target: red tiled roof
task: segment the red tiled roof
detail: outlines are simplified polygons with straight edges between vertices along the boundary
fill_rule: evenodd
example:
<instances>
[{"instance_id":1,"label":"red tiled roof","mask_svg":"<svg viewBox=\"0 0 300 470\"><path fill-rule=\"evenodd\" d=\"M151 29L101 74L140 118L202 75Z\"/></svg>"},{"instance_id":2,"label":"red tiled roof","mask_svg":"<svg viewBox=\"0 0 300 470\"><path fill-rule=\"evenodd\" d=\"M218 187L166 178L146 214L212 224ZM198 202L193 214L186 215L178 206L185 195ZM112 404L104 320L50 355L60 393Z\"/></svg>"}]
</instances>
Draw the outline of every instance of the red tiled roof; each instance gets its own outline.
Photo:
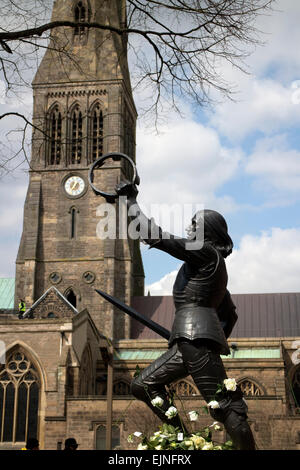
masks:
<instances>
[{"instance_id":1,"label":"red tiled roof","mask_svg":"<svg viewBox=\"0 0 300 470\"><path fill-rule=\"evenodd\" d=\"M300 336L300 293L274 293L272 294L240 294L232 295L233 300L237 308L238 320L230 337L291 337ZM173 322L175 311L172 296L145 296L132 298L132 307L148 318L160 324L170 330ZM133 320L131 327L131 339L159 339L158 335L148 328Z\"/></svg>"}]
</instances>

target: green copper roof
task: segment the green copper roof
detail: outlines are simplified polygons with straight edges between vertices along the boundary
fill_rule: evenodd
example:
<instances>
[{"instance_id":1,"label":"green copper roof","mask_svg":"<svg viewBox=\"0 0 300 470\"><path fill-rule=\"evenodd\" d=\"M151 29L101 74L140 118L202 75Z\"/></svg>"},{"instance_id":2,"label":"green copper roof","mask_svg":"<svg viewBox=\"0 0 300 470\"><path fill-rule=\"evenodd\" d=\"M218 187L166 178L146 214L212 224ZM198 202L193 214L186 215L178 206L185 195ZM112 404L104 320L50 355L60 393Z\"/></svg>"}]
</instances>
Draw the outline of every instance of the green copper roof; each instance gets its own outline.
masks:
<instances>
[{"instance_id":1,"label":"green copper roof","mask_svg":"<svg viewBox=\"0 0 300 470\"><path fill-rule=\"evenodd\" d=\"M163 350L116 350L114 355L114 359L117 360L154 360L161 356L165 351Z\"/></svg>"},{"instance_id":2,"label":"green copper roof","mask_svg":"<svg viewBox=\"0 0 300 470\"><path fill-rule=\"evenodd\" d=\"M222 358L227 359L276 359L280 358L280 348L250 348L248 349L238 349L233 352L231 349L231 355L226 356L222 356ZM114 360L154 360L161 356L165 351L163 350L135 350L123 349L121 350L116 350L114 356Z\"/></svg>"},{"instance_id":3,"label":"green copper roof","mask_svg":"<svg viewBox=\"0 0 300 470\"><path fill-rule=\"evenodd\" d=\"M238 349L234 351L232 349L230 356L222 356L222 358L226 358L231 359L231 358L238 359L275 359L280 358L280 349L278 348L250 348L248 349Z\"/></svg>"},{"instance_id":4,"label":"green copper roof","mask_svg":"<svg viewBox=\"0 0 300 470\"><path fill-rule=\"evenodd\" d=\"M15 283L15 279L13 278L0 278L0 309L13 309L14 307L14 301Z\"/></svg>"}]
</instances>

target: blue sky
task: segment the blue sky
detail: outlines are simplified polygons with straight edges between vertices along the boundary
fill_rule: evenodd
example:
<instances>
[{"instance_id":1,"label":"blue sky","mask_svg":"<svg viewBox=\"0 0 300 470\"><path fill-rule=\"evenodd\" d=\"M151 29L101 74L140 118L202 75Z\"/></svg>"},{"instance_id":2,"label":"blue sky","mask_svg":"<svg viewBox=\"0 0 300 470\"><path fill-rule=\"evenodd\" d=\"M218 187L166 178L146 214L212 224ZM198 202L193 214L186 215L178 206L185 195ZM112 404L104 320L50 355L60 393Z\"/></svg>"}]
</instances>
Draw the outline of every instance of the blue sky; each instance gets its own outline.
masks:
<instances>
[{"instance_id":1,"label":"blue sky","mask_svg":"<svg viewBox=\"0 0 300 470\"><path fill-rule=\"evenodd\" d=\"M276 6L277 11L259 20L259 28L267 33L263 38L266 42L264 46L256 49L246 62L250 74L246 75L224 63L220 68L220 73L236 85L237 93L234 102L226 100L209 109L198 109L196 114L184 103L185 114L183 118L170 111L158 134L140 119L137 132L137 163L141 180L139 200L145 207L145 212L151 215L151 204L202 204L206 207L220 211L226 218L235 246L233 254L228 258L229 288L234 293L261 292L283 292L300 291L300 138L300 55L298 51L300 40L300 3L293 0L279 0ZM26 193L27 175L19 171L2 179L0 183L0 254L1 258L0 277L14 277L14 264L22 228L22 211ZM169 294L180 262L157 250L148 250L143 245L142 249L146 278L146 293L149 289L152 295ZM3 95L0 99L0 111L11 109L17 104ZM28 108L31 104L31 96L25 95L23 107ZM136 103L139 110L140 97L136 95Z\"/></svg>"},{"instance_id":2,"label":"blue sky","mask_svg":"<svg viewBox=\"0 0 300 470\"><path fill-rule=\"evenodd\" d=\"M208 110L198 110L196 116L188 112L184 120L174 117L165 130L165 134L157 137L146 135L142 125L139 131L138 161L142 180L140 198L144 203L153 197L153 179L158 180L154 198L171 203L181 197L187 202L199 202L224 214L228 222L229 230L235 244L233 255L228 258L229 287L234 293L299 291L300 261L300 143L299 135L300 117L300 56L298 49L300 34L298 23L300 15L300 2L286 0L277 2L276 9L272 14L259 20L259 28L266 33L263 37L265 45L256 49L246 62L250 75L245 75L225 64L221 73L238 86L235 102L225 101ZM165 254L155 253L151 250L144 253L147 288L153 294L170 294L179 263ZM157 167L151 171L149 160ZM180 167L180 173L173 168L177 163ZM153 156L147 147L155 151L158 155Z\"/></svg>"}]
</instances>

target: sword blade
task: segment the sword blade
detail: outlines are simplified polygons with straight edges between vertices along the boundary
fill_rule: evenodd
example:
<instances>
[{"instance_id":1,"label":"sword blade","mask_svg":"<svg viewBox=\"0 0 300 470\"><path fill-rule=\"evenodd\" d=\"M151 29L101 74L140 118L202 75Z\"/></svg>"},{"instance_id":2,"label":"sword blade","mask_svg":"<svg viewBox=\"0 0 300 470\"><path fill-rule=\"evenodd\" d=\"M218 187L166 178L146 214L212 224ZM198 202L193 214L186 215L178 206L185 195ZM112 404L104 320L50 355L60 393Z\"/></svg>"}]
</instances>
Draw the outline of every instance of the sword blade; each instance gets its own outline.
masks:
<instances>
[{"instance_id":1,"label":"sword blade","mask_svg":"<svg viewBox=\"0 0 300 470\"><path fill-rule=\"evenodd\" d=\"M133 318L146 326L159 335L168 340L170 336L170 331L166 329L157 323L147 318L141 314L131 307L127 305L121 301L98 289L95 289L97 293L109 302Z\"/></svg>"}]
</instances>

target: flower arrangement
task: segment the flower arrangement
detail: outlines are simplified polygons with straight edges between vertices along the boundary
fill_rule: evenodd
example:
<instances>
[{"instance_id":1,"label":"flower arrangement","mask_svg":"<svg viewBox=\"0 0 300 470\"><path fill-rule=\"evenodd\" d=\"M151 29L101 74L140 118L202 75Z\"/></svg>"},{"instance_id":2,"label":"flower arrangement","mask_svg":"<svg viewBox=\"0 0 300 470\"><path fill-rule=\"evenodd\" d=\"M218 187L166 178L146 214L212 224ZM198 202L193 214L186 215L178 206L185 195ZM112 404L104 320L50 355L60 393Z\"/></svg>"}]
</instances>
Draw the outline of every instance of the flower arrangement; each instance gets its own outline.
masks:
<instances>
[{"instance_id":1,"label":"flower arrangement","mask_svg":"<svg viewBox=\"0 0 300 470\"><path fill-rule=\"evenodd\" d=\"M128 442L134 443L135 438L141 439L136 450L234 450L232 442L228 441L223 444L217 444L212 441L212 430L218 431L222 431L222 427L215 421L212 425L208 426L201 430L193 433L184 432L179 428L166 423L159 427L159 430L149 437L140 432L135 432L128 436ZM238 386L234 378L227 378L218 387L214 398L204 407L207 413L209 408L214 409L220 408L220 400L231 392L235 392ZM173 404L172 400L170 400L170 405L165 414L169 420L179 414L177 409ZM199 417L199 412L194 410L187 413L191 422L196 422ZM152 405L160 408L165 400L158 396L151 400Z\"/></svg>"},{"instance_id":2,"label":"flower arrangement","mask_svg":"<svg viewBox=\"0 0 300 470\"><path fill-rule=\"evenodd\" d=\"M128 436L128 442L134 442L135 437L139 438L142 441L137 444L137 450L207 450L232 450L233 446L231 441L227 441L224 445L217 444L212 441L212 433L210 427L212 427L219 432L223 429L216 423L214 423L209 427L207 427L200 431L193 433L184 435L180 428L175 428L174 426L164 423L159 429L159 430L149 437L146 436L139 432L136 432Z\"/></svg>"}]
</instances>

